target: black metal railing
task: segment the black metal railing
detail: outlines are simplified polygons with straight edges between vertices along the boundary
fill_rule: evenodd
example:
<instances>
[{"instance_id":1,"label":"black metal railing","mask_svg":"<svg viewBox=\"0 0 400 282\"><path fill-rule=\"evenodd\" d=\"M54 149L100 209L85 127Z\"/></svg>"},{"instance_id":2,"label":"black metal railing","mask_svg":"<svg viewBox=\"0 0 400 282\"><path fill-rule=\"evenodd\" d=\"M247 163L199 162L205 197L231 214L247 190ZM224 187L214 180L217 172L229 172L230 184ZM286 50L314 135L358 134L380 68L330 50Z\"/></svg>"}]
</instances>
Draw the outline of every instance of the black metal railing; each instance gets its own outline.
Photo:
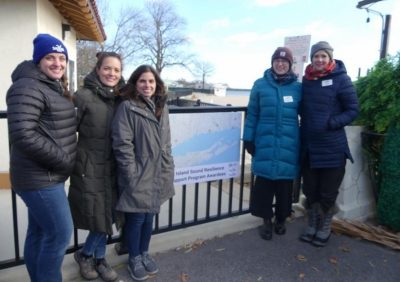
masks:
<instances>
[{"instance_id":1,"label":"black metal railing","mask_svg":"<svg viewBox=\"0 0 400 282\"><path fill-rule=\"evenodd\" d=\"M196 183L192 185L182 185L179 190L180 192L181 203L176 203L180 208L180 220L175 223L173 219L174 201L176 196L167 202L167 224L160 224L160 215L156 215L155 222L154 234L157 234L223 219L239 215L249 213L248 204L244 199L245 150L241 149L241 161L240 176L236 179L230 179ZM0 261L0 269L16 266L24 263L23 259L20 254L18 219L17 201L15 193L11 192L14 241L14 257L6 260ZM245 115L246 111L246 107L230 107L208 106L203 106L199 107L170 107L170 114L190 113L241 112ZM68 248L67 253L75 252L81 245L78 230L74 229L73 245ZM234 188L236 182L239 189L238 195L235 202L238 208L233 208L234 204ZM227 194L228 201L226 210L223 208L222 199L223 193ZM119 235L109 237L108 243L114 243L120 241ZM194 194L194 198L193 203L188 203L187 195L190 192ZM0 119L7 119L6 112L0 112ZM205 192L205 201L200 201L200 192ZM192 208L193 216L188 216L187 211ZM199 214L200 207L205 209L204 215ZM212 192L217 190L217 196L213 197ZM224 186L228 186L228 192L224 192ZM216 211L211 210L216 205ZM199 206L204 203L205 207Z\"/></svg>"},{"instance_id":2,"label":"black metal railing","mask_svg":"<svg viewBox=\"0 0 400 282\"><path fill-rule=\"evenodd\" d=\"M245 192L249 195L253 179L249 168L245 162L246 153L241 143L240 168L240 174L238 178L233 178L221 180L196 183L192 185L183 185L175 190L180 191L181 202L177 204L179 208L180 221L173 221L174 209L177 195L164 205L166 207L160 214L156 215L153 234L157 234L224 219L244 214L249 213L248 202L245 198ZM15 193L11 191L13 229L14 237L14 257L6 260L0 261L0 270L25 263L20 254L17 201ZM241 112L245 116L247 109L246 107L222 106L204 106L196 107L190 106L188 107L170 107L170 114L197 113ZM72 253L81 247L79 232L75 229L73 235L73 244L68 248L67 253ZM294 185L294 196L293 203L298 202L300 185ZM115 235L108 238L108 244L115 243L120 241L120 235ZM167 209L167 224L161 224L160 215ZM192 192L194 198L192 204L188 202L188 194ZM0 119L7 119L6 112L0 112ZM223 194L227 199L226 209L223 206ZM200 193L205 193L205 200L200 201ZM198 214L201 207L205 209L203 216ZM187 211L192 208L193 216L188 216ZM213 197L213 191L217 190L217 195ZM245 175L249 178L245 184ZM235 198L234 191L239 190ZM216 206L216 211L211 209ZM225 186L227 191L223 191ZM204 202L205 206L201 206Z\"/></svg>"}]
</instances>

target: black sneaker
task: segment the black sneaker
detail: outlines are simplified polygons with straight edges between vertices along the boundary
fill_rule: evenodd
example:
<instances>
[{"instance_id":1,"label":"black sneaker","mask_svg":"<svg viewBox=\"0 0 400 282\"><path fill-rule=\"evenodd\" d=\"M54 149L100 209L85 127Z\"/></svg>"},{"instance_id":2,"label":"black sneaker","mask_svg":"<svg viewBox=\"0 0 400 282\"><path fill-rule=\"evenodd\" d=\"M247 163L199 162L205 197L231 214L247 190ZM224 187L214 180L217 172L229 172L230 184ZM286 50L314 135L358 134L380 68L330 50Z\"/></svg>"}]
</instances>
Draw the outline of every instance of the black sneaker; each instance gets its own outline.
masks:
<instances>
[{"instance_id":1,"label":"black sneaker","mask_svg":"<svg viewBox=\"0 0 400 282\"><path fill-rule=\"evenodd\" d=\"M265 240L271 240L272 238L272 224L271 219L264 219L264 223L263 225L259 227L259 233L261 238Z\"/></svg>"},{"instance_id":2,"label":"black sneaker","mask_svg":"<svg viewBox=\"0 0 400 282\"><path fill-rule=\"evenodd\" d=\"M275 224L274 229L276 234L281 235L285 234L286 232L285 222L280 223L282 222L277 221Z\"/></svg>"}]
</instances>

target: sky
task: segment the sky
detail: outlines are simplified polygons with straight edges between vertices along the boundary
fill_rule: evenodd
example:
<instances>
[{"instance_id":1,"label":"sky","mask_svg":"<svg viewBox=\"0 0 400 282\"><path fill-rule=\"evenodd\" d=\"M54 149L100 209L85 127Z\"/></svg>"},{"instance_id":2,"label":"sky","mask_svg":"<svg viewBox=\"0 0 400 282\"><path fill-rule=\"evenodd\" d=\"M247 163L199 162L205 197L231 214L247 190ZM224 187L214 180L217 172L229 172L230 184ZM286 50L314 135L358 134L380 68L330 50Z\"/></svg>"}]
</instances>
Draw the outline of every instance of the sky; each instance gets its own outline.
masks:
<instances>
[{"instance_id":1,"label":"sky","mask_svg":"<svg viewBox=\"0 0 400 282\"><path fill-rule=\"evenodd\" d=\"M368 14L366 10L356 8L358 0L198 0L170 0L175 7L177 14L186 21L186 27L183 31L189 38L190 44L187 48L188 52L196 55L199 60L211 63L214 68L213 73L205 80L210 83L226 83L232 88L250 89L257 78L262 77L265 70L271 67L271 56L276 48L284 45L284 37L311 35L311 45L321 40L328 41L334 49L334 57L343 61L351 78L356 80L359 72L364 75L379 59L383 19L387 14L391 14L391 21L388 54L393 55L400 51L400 0L384 0L373 4L370 8L378 12L372 12ZM162 73L162 78L167 81L183 78L189 81L202 79L192 75L187 71L181 68L165 68ZM114 0L109 2L110 16L116 17L120 9L129 6L143 9L144 0ZM136 66L130 65L125 65L124 77L128 77ZM106 25L106 34L110 35ZM370 22L366 22L369 16Z\"/></svg>"}]
</instances>

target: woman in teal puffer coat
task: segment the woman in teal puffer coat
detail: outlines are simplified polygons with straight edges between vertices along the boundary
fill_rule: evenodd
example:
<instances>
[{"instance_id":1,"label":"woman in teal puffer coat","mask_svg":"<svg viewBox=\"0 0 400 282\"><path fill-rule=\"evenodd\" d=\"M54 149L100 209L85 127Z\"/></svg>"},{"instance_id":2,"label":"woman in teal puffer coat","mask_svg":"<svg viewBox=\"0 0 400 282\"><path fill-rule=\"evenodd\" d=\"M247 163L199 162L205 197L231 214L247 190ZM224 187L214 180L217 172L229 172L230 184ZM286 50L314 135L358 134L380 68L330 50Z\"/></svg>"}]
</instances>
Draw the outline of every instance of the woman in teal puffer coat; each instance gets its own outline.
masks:
<instances>
[{"instance_id":1,"label":"woman in teal puffer coat","mask_svg":"<svg viewBox=\"0 0 400 282\"><path fill-rule=\"evenodd\" d=\"M281 235L286 232L285 221L291 212L291 200L293 181L298 176L299 168L299 131L298 108L301 97L301 86L292 70L293 58L291 51L285 47L278 47L274 53L271 60L272 68L266 70L263 77L255 81L254 85L251 91L244 131L243 139L247 152L252 155L252 171L256 178L251 195L250 208L252 215L264 218L264 224L260 230L260 234L263 239L270 240L272 236L272 218L275 214L275 233ZM275 200L275 210L272 209L274 196Z\"/></svg>"}]
</instances>

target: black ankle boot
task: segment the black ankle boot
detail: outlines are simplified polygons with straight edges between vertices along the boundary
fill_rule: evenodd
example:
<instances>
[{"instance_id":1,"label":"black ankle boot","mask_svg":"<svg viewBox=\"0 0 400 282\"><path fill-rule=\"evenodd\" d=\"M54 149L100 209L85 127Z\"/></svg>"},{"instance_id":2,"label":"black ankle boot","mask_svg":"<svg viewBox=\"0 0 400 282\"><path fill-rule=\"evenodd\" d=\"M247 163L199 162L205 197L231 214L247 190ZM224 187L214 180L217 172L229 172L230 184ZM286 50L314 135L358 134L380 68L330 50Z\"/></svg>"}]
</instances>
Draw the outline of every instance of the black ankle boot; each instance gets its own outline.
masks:
<instances>
[{"instance_id":1,"label":"black ankle boot","mask_svg":"<svg viewBox=\"0 0 400 282\"><path fill-rule=\"evenodd\" d=\"M285 234L286 232L285 221L279 222L281 221L276 221L275 224L274 229L276 234L281 235Z\"/></svg>"},{"instance_id":2,"label":"black ankle boot","mask_svg":"<svg viewBox=\"0 0 400 282\"><path fill-rule=\"evenodd\" d=\"M260 227L259 232L262 239L267 240L271 240L272 238L272 223L271 219L264 219L264 224L261 226Z\"/></svg>"}]
</instances>

